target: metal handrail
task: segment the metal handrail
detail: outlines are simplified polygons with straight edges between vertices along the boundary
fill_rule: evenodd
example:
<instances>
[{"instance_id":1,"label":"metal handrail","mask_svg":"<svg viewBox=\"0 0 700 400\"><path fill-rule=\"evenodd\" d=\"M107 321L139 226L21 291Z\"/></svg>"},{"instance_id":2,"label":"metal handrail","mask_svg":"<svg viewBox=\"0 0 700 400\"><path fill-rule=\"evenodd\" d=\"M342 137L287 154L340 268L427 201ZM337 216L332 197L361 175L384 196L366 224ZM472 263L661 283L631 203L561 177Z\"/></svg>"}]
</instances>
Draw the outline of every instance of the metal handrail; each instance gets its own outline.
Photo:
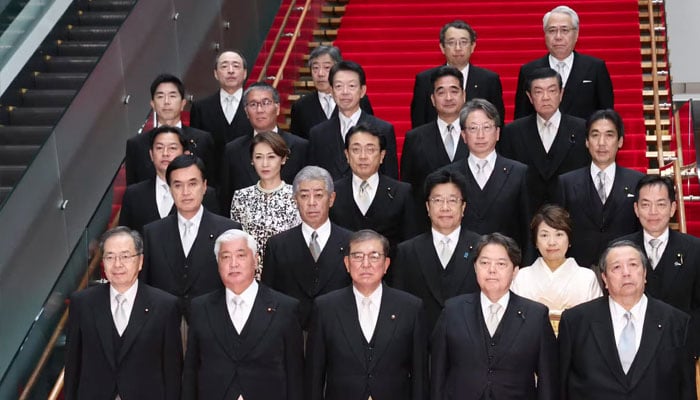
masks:
<instances>
[{"instance_id":1,"label":"metal handrail","mask_svg":"<svg viewBox=\"0 0 700 400\"><path fill-rule=\"evenodd\" d=\"M270 49L267 57L263 67L257 80L259 82L265 80L267 70L274 54L277 46L281 38L284 34L284 30L288 21L290 15L295 6L296 0L292 0L288 8L277 35Z\"/></svg>"},{"instance_id":2,"label":"metal handrail","mask_svg":"<svg viewBox=\"0 0 700 400\"><path fill-rule=\"evenodd\" d=\"M296 28L285 53L279 69L277 74L273 83L273 87L277 87L282 78L285 67L291 54L291 52L296 42L297 37L299 37L301 28L302 25L306 16L307 12L310 7L311 0L306 0L302 13L297 24Z\"/></svg>"},{"instance_id":3,"label":"metal handrail","mask_svg":"<svg viewBox=\"0 0 700 400\"><path fill-rule=\"evenodd\" d=\"M661 116L659 96L659 88L658 71L656 49L656 39L654 13L653 1L649 0L647 2L648 19L651 43L651 73L653 92L653 101L655 125L656 142L657 148L657 160L659 168L664 165L663 154L663 144L661 130Z\"/></svg>"}]
</instances>

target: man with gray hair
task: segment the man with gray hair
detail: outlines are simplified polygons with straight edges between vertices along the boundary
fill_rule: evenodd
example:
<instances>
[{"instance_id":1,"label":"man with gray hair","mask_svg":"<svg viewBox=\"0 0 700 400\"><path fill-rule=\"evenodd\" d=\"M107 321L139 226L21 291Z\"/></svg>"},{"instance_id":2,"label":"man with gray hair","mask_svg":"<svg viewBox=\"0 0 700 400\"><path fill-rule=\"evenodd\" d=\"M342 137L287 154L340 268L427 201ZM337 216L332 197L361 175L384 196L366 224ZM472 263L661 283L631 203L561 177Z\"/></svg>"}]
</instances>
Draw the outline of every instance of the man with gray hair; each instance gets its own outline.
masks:
<instances>
[{"instance_id":1,"label":"man with gray hair","mask_svg":"<svg viewBox=\"0 0 700 400\"><path fill-rule=\"evenodd\" d=\"M214 247L219 272L224 288L199 297L193 301L183 380L183 399L270 399L301 400L303 396L302 376L303 360L303 339L297 316L298 301L255 282L255 271L258 264L257 243L251 235L241 230L230 229L217 236Z\"/></svg>"},{"instance_id":2,"label":"man with gray hair","mask_svg":"<svg viewBox=\"0 0 700 400\"><path fill-rule=\"evenodd\" d=\"M308 63L315 89L292 104L290 131L299 136L308 139L310 130L316 125L329 119L338 112L335 101L332 96L329 75L330 69L336 64L342 60L340 49L334 46L320 45L311 52ZM360 107L369 114L374 115L367 95L360 100Z\"/></svg>"},{"instance_id":3,"label":"man with gray hair","mask_svg":"<svg viewBox=\"0 0 700 400\"><path fill-rule=\"evenodd\" d=\"M602 278L609 295L579 305L563 312L559 326L561 385L560 399L633 399L637 400L668 399L696 399L693 359L688 344L689 336L698 334L689 330L689 316L683 312L658 300L644 295L649 260L638 245L631 241L621 240L613 243L603 252L599 264L602 271Z\"/></svg>"},{"instance_id":4,"label":"man with gray hair","mask_svg":"<svg viewBox=\"0 0 700 400\"><path fill-rule=\"evenodd\" d=\"M258 176L252 164L251 151L251 145L253 138L257 133L269 131L279 134L286 144L290 151L290 155L282 167L281 176L285 182L291 182L298 171L307 164L307 155L308 141L290 133L280 130L277 125L277 120L280 110L280 96L278 91L269 84L262 82L256 82L248 87L243 94L244 107L252 128L246 135L236 139L226 145L221 172L221 182L218 187L220 206L222 210L230 210L232 197L235 190L254 185L258 180Z\"/></svg>"},{"instance_id":5,"label":"man with gray hair","mask_svg":"<svg viewBox=\"0 0 700 400\"><path fill-rule=\"evenodd\" d=\"M563 5L554 8L543 16L543 28L545 36L545 43L549 53L543 57L523 65L520 69L515 99L514 119L521 118L536 112L526 94L530 73L537 68L550 67L561 75L563 83L564 91L559 108L562 113L586 119L596 110L613 108L614 102L612 82L604 61L594 57L578 53L574 51L579 32L579 18L576 12L569 7Z\"/></svg>"},{"instance_id":6,"label":"man with gray hair","mask_svg":"<svg viewBox=\"0 0 700 400\"><path fill-rule=\"evenodd\" d=\"M344 267L343 258L351 232L331 222L329 218L329 213L335 199L334 185L331 176L325 169L315 166L307 166L298 173L293 182L293 191L302 221L300 225L271 237L267 244L261 281L274 289L298 299L300 303L300 319L303 330L307 330L313 299L320 295L347 286L351 280Z\"/></svg>"}]
</instances>

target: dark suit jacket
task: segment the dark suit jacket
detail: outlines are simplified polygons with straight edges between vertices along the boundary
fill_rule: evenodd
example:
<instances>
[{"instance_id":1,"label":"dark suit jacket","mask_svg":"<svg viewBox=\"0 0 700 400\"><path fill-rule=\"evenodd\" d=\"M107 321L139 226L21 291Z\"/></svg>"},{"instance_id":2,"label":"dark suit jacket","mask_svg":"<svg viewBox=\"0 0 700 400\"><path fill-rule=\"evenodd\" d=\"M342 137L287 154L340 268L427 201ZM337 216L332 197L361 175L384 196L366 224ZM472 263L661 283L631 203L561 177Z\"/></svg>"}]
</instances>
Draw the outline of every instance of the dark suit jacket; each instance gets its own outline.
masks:
<instances>
[{"instance_id":1,"label":"dark suit jacket","mask_svg":"<svg viewBox=\"0 0 700 400\"><path fill-rule=\"evenodd\" d=\"M638 181L644 175L639 172L621 167L617 165L612 189L604 206L600 201L588 166L561 175L558 182L559 192L557 203L568 210L572 220L573 230L570 241L569 257L574 257L579 265L588 267L598 263L600 256L611 240L636 231L640 228L639 223L633 209L634 197L634 190Z\"/></svg>"},{"instance_id":2,"label":"dark suit jacket","mask_svg":"<svg viewBox=\"0 0 700 400\"><path fill-rule=\"evenodd\" d=\"M232 196L235 191L253 185L258 182L259 178L252 164L250 148L253 138L252 128L246 135L238 138L226 145L221 170L221 182L218 188L219 194L220 207L227 215L231 207ZM279 130L279 134L284 140L291 153L281 170L281 178L290 185L296 175L307 163L308 141L284 131Z\"/></svg>"},{"instance_id":3,"label":"dark suit jacket","mask_svg":"<svg viewBox=\"0 0 700 400\"><path fill-rule=\"evenodd\" d=\"M415 224L415 214L410 185L380 174L378 187L374 198L365 215L361 213L353 197L352 176L345 177L334 183L336 196L333 206L330 210L330 219L335 223L351 231L358 231L362 229L371 229L387 237L393 249L400 242L414 236L417 232Z\"/></svg>"},{"instance_id":4,"label":"dark suit jacket","mask_svg":"<svg viewBox=\"0 0 700 400\"><path fill-rule=\"evenodd\" d=\"M195 128L210 132L213 138L215 149L215 154L216 172L220 168L219 164L223 156L223 152L226 144L234 140L235 138L249 134L252 128L245 112L244 99L241 100L231 123L226 120L220 101L220 91L217 90L215 93L198 101L192 102L190 114L190 125ZM214 176L218 179L219 175Z\"/></svg>"},{"instance_id":5,"label":"dark suit jacket","mask_svg":"<svg viewBox=\"0 0 700 400\"><path fill-rule=\"evenodd\" d=\"M694 364L686 346L686 338L692 334L688 329L688 315L653 298L649 298L639 349L628 373L624 374L619 358L614 335L607 295L564 311L559 326L561 382L561 400L595 399L602 400L633 399L637 400L678 399L695 399Z\"/></svg>"},{"instance_id":6,"label":"dark suit jacket","mask_svg":"<svg viewBox=\"0 0 700 400\"><path fill-rule=\"evenodd\" d=\"M425 205L424 182L427 175L452 162L448 157L436 120L433 121L407 132L405 138L401 158L401 181L411 183L416 211L417 225L423 229L428 229L430 225ZM467 157L468 151L466 144L460 139L457 144L454 160L458 160Z\"/></svg>"},{"instance_id":7,"label":"dark suit jacket","mask_svg":"<svg viewBox=\"0 0 700 400\"><path fill-rule=\"evenodd\" d=\"M502 121L504 120L505 112L502 95L502 87L499 75L494 72L487 69L478 67L470 63L467 81L465 84L466 99L471 100L475 98L482 98L487 100L493 104L497 109ZM413 92L413 96L411 104L411 116L412 128L416 128L429 122L434 121L437 117L437 112L431 101L430 96L433 92L433 86L430 81L431 76L433 72L443 66L440 66L423 71L416 75Z\"/></svg>"},{"instance_id":8,"label":"dark suit jacket","mask_svg":"<svg viewBox=\"0 0 700 400\"><path fill-rule=\"evenodd\" d=\"M479 291L473 264L474 260L473 249L481 236L466 229L461 229L459 239L452 257L444 270L433 242L432 231L420 235L399 244L396 256L389 268L390 282L393 287L410 293L422 299L428 325L428 332L431 332L444 306L446 300L457 295Z\"/></svg>"},{"instance_id":9,"label":"dark suit jacket","mask_svg":"<svg viewBox=\"0 0 700 400\"><path fill-rule=\"evenodd\" d=\"M574 52L574 60L559 108L562 113L586 119L595 111L601 109L613 108L614 100L613 89L611 79L604 61L594 57ZM515 98L515 106L514 119L527 116L535 112L535 111L526 94L526 83L528 76L534 69L546 67L550 67L548 55L523 65L520 70Z\"/></svg>"},{"instance_id":10,"label":"dark suit jacket","mask_svg":"<svg viewBox=\"0 0 700 400\"><path fill-rule=\"evenodd\" d=\"M221 289L193 300L183 379L183 400L208 399L214 400L237 399L240 394L246 399L270 399L303 400L303 339L297 316L297 301L260 284L251 313L240 335L236 331L229 315L225 300L225 290Z\"/></svg>"},{"instance_id":11,"label":"dark suit jacket","mask_svg":"<svg viewBox=\"0 0 700 400\"><path fill-rule=\"evenodd\" d=\"M335 224L331 224L331 234L317 261L314 261L301 231L301 225L275 235L268 240L264 258L264 264L261 281L276 290L295 298L300 301L299 312L301 326L304 330L308 330L313 300L317 297L328 292L345 287L351 283L350 277L346 270L343 260L348 244L351 232Z\"/></svg>"},{"instance_id":12,"label":"dark suit jacket","mask_svg":"<svg viewBox=\"0 0 700 400\"><path fill-rule=\"evenodd\" d=\"M315 126L311 130L309 136L309 165L316 165L322 167L328 171L335 180L352 174L344 153L345 145L343 138L340 132L340 118L336 115L330 119ZM360 116L358 123L369 127L386 138L386 153L379 172L398 180L398 166L396 140L393 125L375 117L363 111Z\"/></svg>"},{"instance_id":13,"label":"dark suit jacket","mask_svg":"<svg viewBox=\"0 0 700 400\"><path fill-rule=\"evenodd\" d=\"M384 285L378 319L371 343L367 343L360 326L357 308L352 286L337 290L317 298L314 304L314 311L306 349L307 353L305 381L305 399L324 400L367 399L370 395L375 399L425 400L428 396L427 342L421 302L418 298Z\"/></svg>"},{"instance_id":14,"label":"dark suit jacket","mask_svg":"<svg viewBox=\"0 0 700 400\"><path fill-rule=\"evenodd\" d=\"M529 248L529 225L532 213L530 208L527 187L527 166L519 162L498 155L492 173L483 190L478 185L468 165L467 156L443 168L465 175L467 180L467 191L466 208L463 220L463 227L480 234L500 232L516 240L523 249Z\"/></svg>"},{"instance_id":15,"label":"dark suit jacket","mask_svg":"<svg viewBox=\"0 0 700 400\"><path fill-rule=\"evenodd\" d=\"M141 280L148 284L157 287L178 297L181 311L185 317L190 318L188 313L190 300L195 297L223 287L218 272L218 266L214 251L214 244L216 239L220 234L229 229L241 229L241 224L204 210L202 218L196 238L189 253L188 257L185 257L181 242L178 226L177 213L146 225L144 229L144 262L140 275Z\"/></svg>"},{"instance_id":16,"label":"dark suit jacket","mask_svg":"<svg viewBox=\"0 0 700 400\"><path fill-rule=\"evenodd\" d=\"M182 361L182 346L180 336L180 318L175 297L160 290L139 283L128 325L121 338L122 342L118 352L115 346L118 335L111 312L109 284L98 285L75 293L71 296L67 340L64 395L67 400L78 399L114 399L117 393L124 399L137 399L150 400L161 399L178 400L180 396Z\"/></svg>"},{"instance_id":17,"label":"dark suit jacket","mask_svg":"<svg viewBox=\"0 0 700 400\"><path fill-rule=\"evenodd\" d=\"M457 296L447 300L442 314L433 333L431 341L431 400L454 399L468 400L473 399L556 399L559 386L557 344L549 319L547 308L541 304L521 297L511 292L508 305L494 336L498 345L494 359L490 360L487 347L493 340L488 335L481 307L480 292ZM537 377L537 387L535 387L535 373Z\"/></svg>"},{"instance_id":18,"label":"dark suit jacket","mask_svg":"<svg viewBox=\"0 0 700 400\"><path fill-rule=\"evenodd\" d=\"M148 180L139 182L128 186L124 194L122 201L122 205L119 217L119 225L128 227L143 234L143 227L147 224L161 219L158 209L156 200L155 179L153 178ZM206 209L214 213L219 213L219 203L213 188L207 187L202 203ZM169 214L174 214L176 211L174 204Z\"/></svg>"},{"instance_id":19,"label":"dark suit jacket","mask_svg":"<svg viewBox=\"0 0 700 400\"><path fill-rule=\"evenodd\" d=\"M126 177L126 184L130 185L135 183L153 178L156 174L155 168L149 154L151 139L151 131L133 136L127 140L125 161ZM204 162L207 168L206 178L211 181L211 184L215 184L216 169L215 148L214 142L211 136L208 132L185 126L183 126L182 130L192 152Z\"/></svg>"},{"instance_id":20,"label":"dark suit jacket","mask_svg":"<svg viewBox=\"0 0 700 400\"><path fill-rule=\"evenodd\" d=\"M318 96L318 92L314 91L305 95L292 104L291 111L290 131L296 135L308 139L311 128L320 123L328 120L324 112ZM360 108L372 116L374 114L368 96L366 95L360 100ZM337 116L338 110L337 105L330 117Z\"/></svg>"},{"instance_id":21,"label":"dark suit jacket","mask_svg":"<svg viewBox=\"0 0 700 400\"><path fill-rule=\"evenodd\" d=\"M670 230L668 243L655 269L647 271L646 294L675 307L691 315L690 332L696 332L689 336L689 345L695 356L700 355L700 239L693 236ZM619 238L629 240L640 246L646 254L643 232L641 231Z\"/></svg>"},{"instance_id":22,"label":"dark suit jacket","mask_svg":"<svg viewBox=\"0 0 700 400\"><path fill-rule=\"evenodd\" d=\"M542 205L546 203L553 203L557 197L557 181L559 175L591 164L590 154L585 144L586 134L584 119L562 114L560 125L549 153L545 152L543 144L537 128L536 114L532 114L509 123L502 131L499 140L499 153L506 157L519 161L524 164L528 165L528 186L532 210L536 211Z\"/></svg>"}]
</instances>

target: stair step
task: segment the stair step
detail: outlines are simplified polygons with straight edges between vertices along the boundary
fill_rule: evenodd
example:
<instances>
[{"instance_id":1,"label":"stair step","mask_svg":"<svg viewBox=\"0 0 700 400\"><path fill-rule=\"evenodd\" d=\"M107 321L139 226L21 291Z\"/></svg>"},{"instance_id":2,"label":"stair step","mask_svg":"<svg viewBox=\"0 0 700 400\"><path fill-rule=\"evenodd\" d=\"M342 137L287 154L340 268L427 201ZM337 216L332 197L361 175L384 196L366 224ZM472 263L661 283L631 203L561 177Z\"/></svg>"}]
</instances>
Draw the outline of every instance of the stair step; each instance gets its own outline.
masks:
<instances>
[{"instance_id":1,"label":"stair step","mask_svg":"<svg viewBox=\"0 0 700 400\"><path fill-rule=\"evenodd\" d=\"M663 151L662 154L665 160L676 156L676 152L674 151ZM647 158L651 158L656 159L657 157L658 152L656 151L648 151L645 153Z\"/></svg>"},{"instance_id":2,"label":"stair step","mask_svg":"<svg viewBox=\"0 0 700 400\"><path fill-rule=\"evenodd\" d=\"M11 125L34 126L40 125L47 126L55 126L65 111L65 107L8 107L8 112L10 123Z\"/></svg>"},{"instance_id":3,"label":"stair step","mask_svg":"<svg viewBox=\"0 0 700 400\"><path fill-rule=\"evenodd\" d=\"M337 38L338 30L336 29L314 29L312 33L314 37L318 38L322 38L329 39L333 40Z\"/></svg>"},{"instance_id":4,"label":"stair step","mask_svg":"<svg viewBox=\"0 0 700 400\"><path fill-rule=\"evenodd\" d=\"M101 11L97 12L91 11L78 11L79 22L84 25L97 26L119 26L126 18L129 12L111 12Z\"/></svg>"},{"instance_id":5,"label":"stair step","mask_svg":"<svg viewBox=\"0 0 700 400\"><path fill-rule=\"evenodd\" d=\"M313 49L320 46L321 45L328 46L332 46L334 42L330 41L309 41L308 44L309 48L312 49Z\"/></svg>"},{"instance_id":6,"label":"stair step","mask_svg":"<svg viewBox=\"0 0 700 400\"><path fill-rule=\"evenodd\" d=\"M47 90L29 89L23 89L22 100L22 107L67 107L70 103L77 92L76 90L65 90L51 89Z\"/></svg>"},{"instance_id":7,"label":"stair step","mask_svg":"<svg viewBox=\"0 0 700 400\"><path fill-rule=\"evenodd\" d=\"M68 27L67 32L67 37L72 40L81 41L104 41L111 40L118 31L118 26L72 26L74 25Z\"/></svg>"},{"instance_id":8,"label":"stair step","mask_svg":"<svg viewBox=\"0 0 700 400\"><path fill-rule=\"evenodd\" d=\"M642 93L644 97L653 97L654 95L654 91L652 90L643 90ZM667 97L669 93L670 92L666 89L658 90L659 96L663 97Z\"/></svg>"},{"instance_id":9,"label":"stair step","mask_svg":"<svg viewBox=\"0 0 700 400\"><path fill-rule=\"evenodd\" d=\"M37 145L0 145L0 159L4 165L28 165L33 159L41 147Z\"/></svg>"},{"instance_id":10,"label":"stair step","mask_svg":"<svg viewBox=\"0 0 700 400\"><path fill-rule=\"evenodd\" d=\"M651 74L645 74L642 76L643 82L648 83L653 81L653 78ZM662 82L666 82L668 79L668 75L658 75L657 73L657 81Z\"/></svg>"},{"instance_id":11,"label":"stair step","mask_svg":"<svg viewBox=\"0 0 700 400\"><path fill-rule=\"evenodd\" d=\"M652 104L646 104L643 106L643 110L646 112L653 112L654 110L654 105ZM662 111L668 111L670 108L670 106L666 105L660 105L659 108Z\"/></svg>"},{"instance_id":12,"label":"stair step","mask_svg":"<svg viewBox=\"0 0 700 400\"><path fill-rule=\"evenodd\" d=\"M343 15L346 11L346 6L322 6L320 10L324 13L336 15Z\"/></svg>"},{"instance_id":13,"label":"stair step","mask_svg":"<svg viewBox=\"0 0 700 400\"><path fill-rule=\"evenodd\" d=\"M644 55L651 55L652 53L652 49L648 48L642 48L641 50L641 54ZM665 55L666 53L666 49L664 48L658 48L657 46L656 53L658 55Z\"/></svg>"},{"instance_id":14,"label":"stair step","mask_svg":"<svg viewBox=\"0 0 700 400\"><path fill-rule=\"evenodd\" d=\"M645 119L644 124L644 125L648 127L651 126L656 126L656 122L655 119ZM661 118L660 123L662 126L666 126L670 125L670 120L666 119L662 119Z\"/></svg>"},{"instance_id":15,"label":"stair step","mask_svg":"<svg viewBox=\"0 0 700 400\"><path fill-rule=\"evenodd\" d=\"M0 126L0 145L42 145L53 131L53 126Z\"/></svg>"},{"instance_id":16,"label":"stair step","mask_svg":"<svg viewBox=\"0 0 700 400\"><path fill-rule=\"evenodd\" d=\"M127 11L131 9L136 2L135 0L90 0L86 5L85 9L92 11Z\"/></svg>"},{"instance_id":17,"label":"stair step","mask_svg":"<svg viewBox=\"0 0 700 400\"><path fill-rule=\"evenodd\" d=\"M98 57L93 57L77 56L73 57L57 56L46 56L45 61L48 72L91 72L99 59Z\"/></svg>"},{"instance_id":18,"label":"stair step","mask_svg":"<svg viewBox=\"0 0 700 400\"><path fill-rule=\"evenodd\" d=\"M59 40L57 43L57 55L62 56L100 56L106 49L108 45L107 41L88 42L70 41L63 41Z\"/></svg>"},{"instance_id":19,"label":"stair step","mask_svg":"<svg viewBox=\"0 0 700 400\"><path fill-rule=\"evenodd\" d=\"M34 81L37 89L74 89L76 90L81 88L83 83L87 78L88 73L66 73L44 72L34 72Z\"/></svg>"},{"instance_id":20,"label":"stair step","mask_svg":"<svg viewBox=\"0 0 700 400\"><path fill-rule=\"evenodd\" d=\"M660 61L662 62L657 62L657 70L665 70L667 67L667 63L664 61ZM652 67L652 62L650 61L643 61L641 64L643 69L651 69Z\"/></svg>"},{"instance_id":21,"label":"stair step","mask_svg":"<svg viewBox=\"0 0 700 400\"><path fill-rule=\"evenodd\" d=\"M656 143L657 137L656 135L646 135L645 138L647 142L651 142ZM663 143L664 141L665 143L670 142L670 141L672 137L671 136L666 134L662 134L661 138Z\"/></svg>"},{"instance_id":22,"label":"stair step","mask_svg":"<svg viewBox=\"0 0 700 400\"><path fill-rule=\"evenodd\" d=\"M317 24L321 26L329 26L334 28L338 28L341 25L342 19L341 17L322 17L317 19Z\"/></svg>"},{"instance_id":23,"label":"stair step","mask_svg":"<svg viewBox=\"0 0 700 400\"><path fill-rule=\"evenodd\" d=\"M661 42L665 43L666 41L666 36L662 34L658 34L661 32L657 32L655 36L655 41L657 42ZM640 42L643 43L651 43L651 36L649 35L640 35Z\"/></svg>"},{"instance_id":24,"label":"stair step","mask_svg":"<svg viewBox=\"0 0 700 400\"><path fill-rule=\"evenodd\" d=\"M22 176L27 167L23 165L0 165L0 186L15 186Z\"/></svg>"}]
</instances>

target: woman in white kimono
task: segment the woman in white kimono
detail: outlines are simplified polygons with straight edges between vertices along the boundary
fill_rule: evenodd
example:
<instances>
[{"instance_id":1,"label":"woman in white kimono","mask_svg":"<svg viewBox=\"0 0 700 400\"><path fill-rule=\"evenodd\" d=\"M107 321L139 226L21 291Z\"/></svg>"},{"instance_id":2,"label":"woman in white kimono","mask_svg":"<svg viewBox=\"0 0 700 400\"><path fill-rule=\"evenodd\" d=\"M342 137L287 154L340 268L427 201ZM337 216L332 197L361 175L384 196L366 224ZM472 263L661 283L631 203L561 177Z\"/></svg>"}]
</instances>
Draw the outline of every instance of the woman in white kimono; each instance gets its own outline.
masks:
<instances>
[{"instance_id":1,"label":"woman in white kimono","mask_svg":"<svg viewBox=\"0 0 700 400\"><path fill-rule=\"evenodd\" d=\"M580 267L573 258L565 258L568 251L572 229L569 213L560 206L545 204L537 213L530 224L531 232L536 247L540 255L531 266L521 269L516 276L510 289L519 295L546 305L550 311L550 316L558 317L566 309L601 296L602 292L595 273L589 268Z\"/></svg>"}]
</instances>

